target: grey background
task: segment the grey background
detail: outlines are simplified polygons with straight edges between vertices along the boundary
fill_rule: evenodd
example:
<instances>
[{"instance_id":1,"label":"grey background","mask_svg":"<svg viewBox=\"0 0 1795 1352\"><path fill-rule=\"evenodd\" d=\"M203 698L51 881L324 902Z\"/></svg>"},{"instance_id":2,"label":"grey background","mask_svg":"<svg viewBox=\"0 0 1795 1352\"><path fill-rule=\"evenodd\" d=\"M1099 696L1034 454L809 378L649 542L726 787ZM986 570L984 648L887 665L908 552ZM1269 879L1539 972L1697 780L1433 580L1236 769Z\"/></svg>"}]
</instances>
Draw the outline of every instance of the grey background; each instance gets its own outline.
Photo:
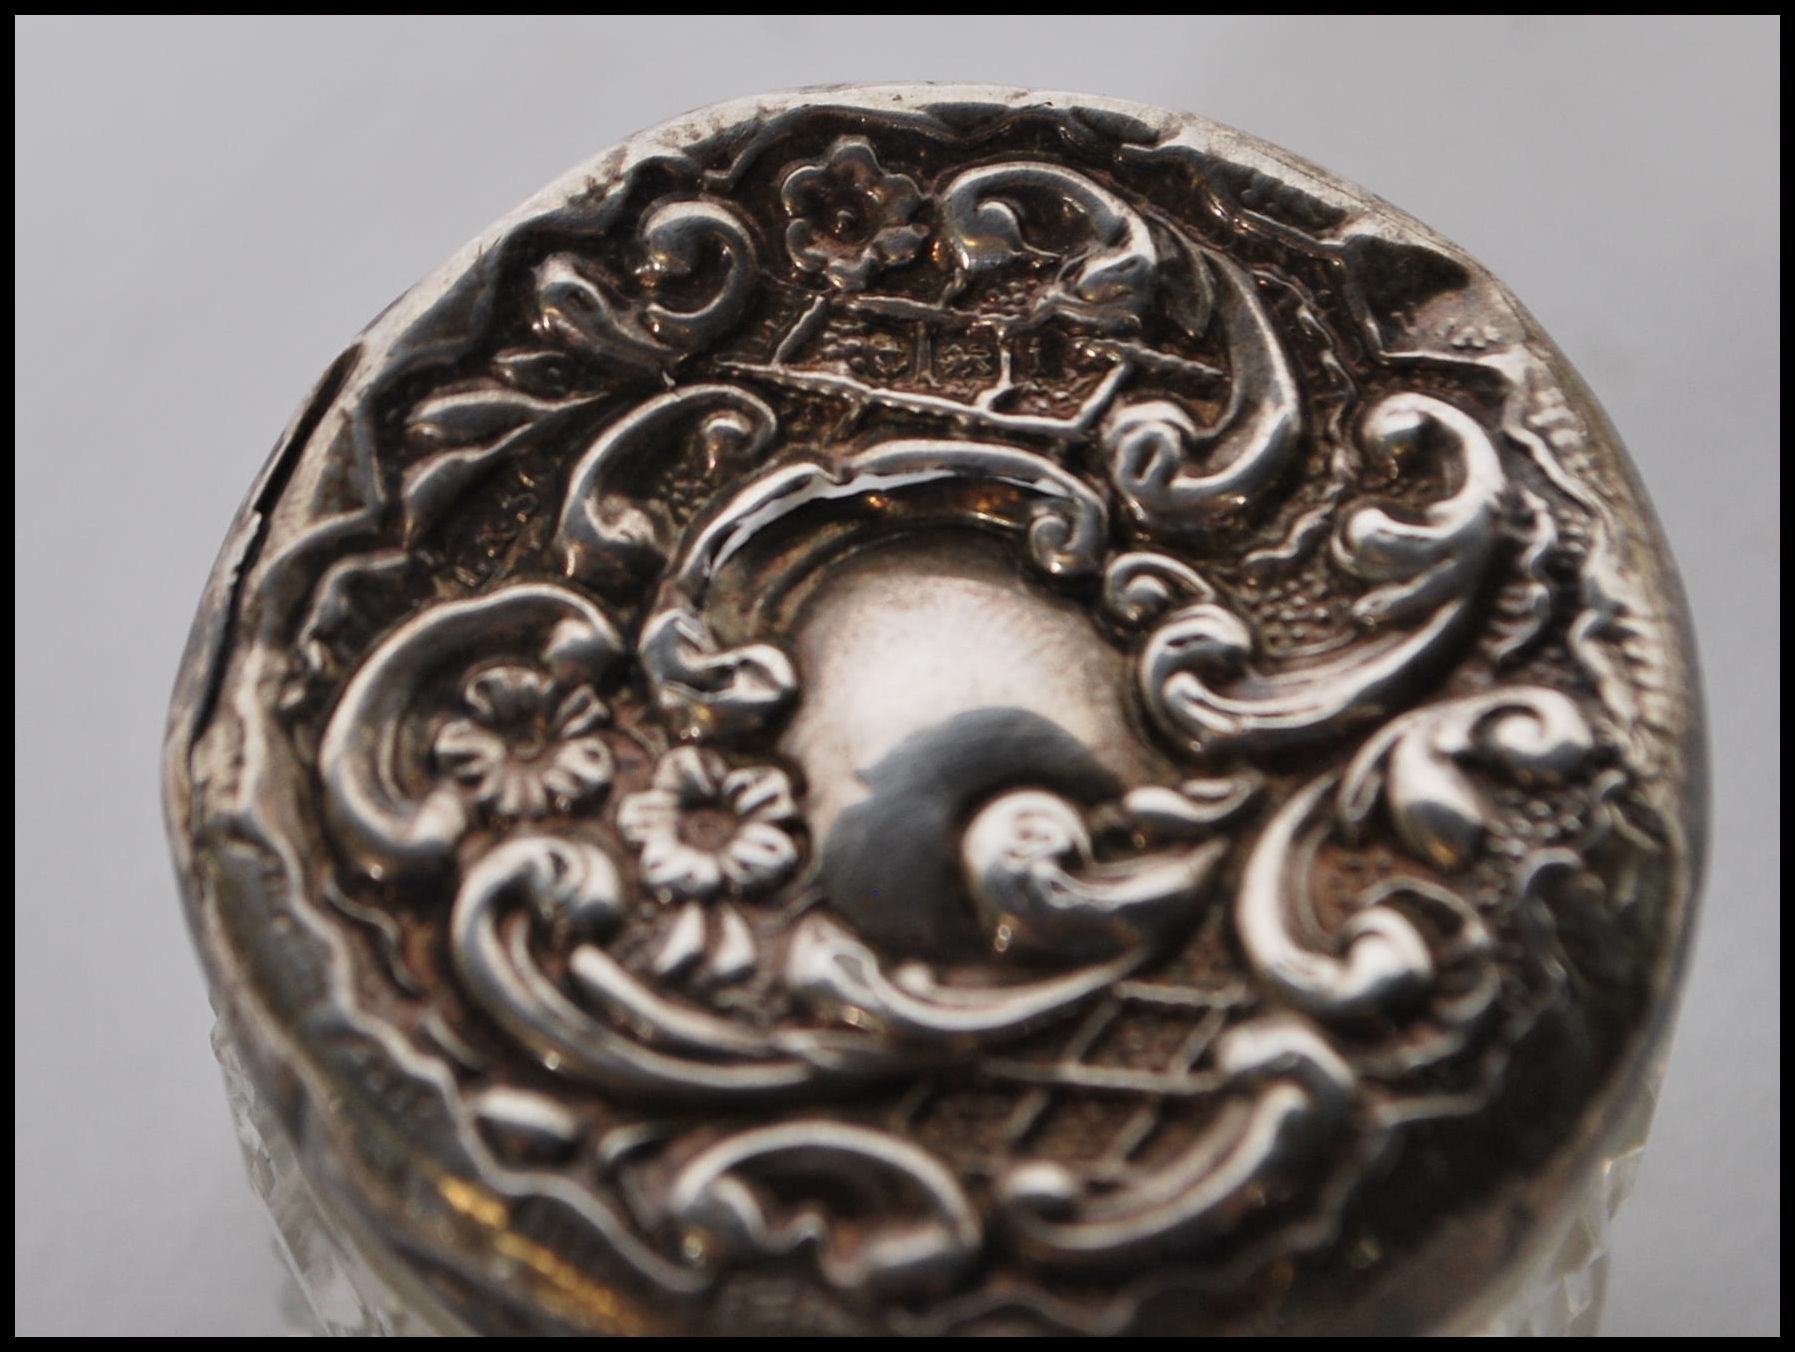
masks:
<instances>
[{"instance_id":1,"label":"grey background","mask_svg":"<svg viewBox=\"0 0 1795 1352\"><path fill-rule=\"evenodd\" d=\"M158 747L166 700L194 604L238 501L300 397L349 337L402 289L525 195L619 137L692 107L740 94L846 80L958 79L1096 92L1197 112L1263 136L1372 188L1472 251L1513 287L1591 381L1632 449L1674 545L1697 617L1712 718L1714 826L1705 918L1651 1150L1616 1231L1609 1334L1767 1334L1780 1330L1779 37L1777 20L910 18L28 19L17 22L16 165L16 1331L35 1334L259 1334L276 1332L280 1273L237 1156L207 1040L210 1017L171 881L158 804Z\"/></svg>"}]
</instances>

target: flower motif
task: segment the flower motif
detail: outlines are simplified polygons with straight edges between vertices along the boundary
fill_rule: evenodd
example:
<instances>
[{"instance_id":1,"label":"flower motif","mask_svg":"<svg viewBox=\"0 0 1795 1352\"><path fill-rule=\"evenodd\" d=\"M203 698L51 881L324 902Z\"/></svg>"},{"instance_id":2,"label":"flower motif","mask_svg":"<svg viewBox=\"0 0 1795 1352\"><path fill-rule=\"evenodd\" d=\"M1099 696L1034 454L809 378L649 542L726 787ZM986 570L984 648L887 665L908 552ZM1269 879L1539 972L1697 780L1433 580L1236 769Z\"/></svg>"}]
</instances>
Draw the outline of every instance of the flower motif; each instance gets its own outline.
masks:
<instances>
[{"instance_id":1,"label":"flower motif","mask_svg":"<svg viewBox=\"0 0 1795 1352\"><path fill-rule=\"evenodd\" d=\"M788 827L798 816L789 779L781 770L763 765L731 769L721 755L709 749L686 746L669 751L657 764L651 787L623 799L617 818L623 835L639 849L642 881L664 901L709 902L728 890L747 896L763 892L788 879L799 861L798 847Z\"/></svg>"},{"instance_id":2,"label":"flower motif","mask_svg":"<svg viewBox=\"0 0 1795 1352\"><path fill-rule=\"evenodd\" d=\"M563 694L547 675L527 667L508 665L481 670L468 681L462 696L472 716L447 721L438 732L432 747L437 764L470 788L476 800L497 817L516 820L543 817L554 806L564 807L599 796L611 783L614 761L603 739L594 732L607 718L607 711L590 686L583 685Z\"/></svg>"},{"instance_id":3,"label":"flower motif","mask_svg":"<svg viewBox=\"0 0 1795 1352\"><path fill-rule=\"evenodd\" d=\"M907 176L883 171L868 140L857 137L838 138L822 162L798 167L785 178L781 200L791 220L785 242L795 265L806 273L821 273L828 283L840 291L860 291L875 270L911 261L928 233L925 226L909 223L924 200L915 182Z\"/></svg>"}]
</instances>

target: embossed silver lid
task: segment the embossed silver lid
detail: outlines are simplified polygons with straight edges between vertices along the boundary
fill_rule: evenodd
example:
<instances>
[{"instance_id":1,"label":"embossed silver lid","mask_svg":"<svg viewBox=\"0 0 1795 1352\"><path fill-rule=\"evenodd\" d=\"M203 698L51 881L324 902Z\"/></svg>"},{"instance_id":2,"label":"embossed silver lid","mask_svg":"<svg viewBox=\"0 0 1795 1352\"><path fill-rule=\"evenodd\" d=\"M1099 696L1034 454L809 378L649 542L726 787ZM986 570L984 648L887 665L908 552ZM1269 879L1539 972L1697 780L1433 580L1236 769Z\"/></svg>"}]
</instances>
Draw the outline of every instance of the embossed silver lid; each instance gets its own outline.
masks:
<instances>
[{"instance_id":1,"label":"embossed silver lid","mask_svg":"<svg viewBox=\"0 0 1795 1352\"><path fill-rule=\"evenodd\" d=\"M166 762L171 839L225 1029L313 1187L438 1322L486 1332L1417 1332L1470 1326L1526 1277L1654 1084L1690 927L1705 804L1698 700L1679 592L1654 521L1611 428L1560 353L1480 266L1386 204L1258 141L1195 118L1088 97L920 85L769 96L694 113L598 156L504 220L380 316L326 373L248 498L207 592L175 697Z\"/></svg>"}]
</instances>

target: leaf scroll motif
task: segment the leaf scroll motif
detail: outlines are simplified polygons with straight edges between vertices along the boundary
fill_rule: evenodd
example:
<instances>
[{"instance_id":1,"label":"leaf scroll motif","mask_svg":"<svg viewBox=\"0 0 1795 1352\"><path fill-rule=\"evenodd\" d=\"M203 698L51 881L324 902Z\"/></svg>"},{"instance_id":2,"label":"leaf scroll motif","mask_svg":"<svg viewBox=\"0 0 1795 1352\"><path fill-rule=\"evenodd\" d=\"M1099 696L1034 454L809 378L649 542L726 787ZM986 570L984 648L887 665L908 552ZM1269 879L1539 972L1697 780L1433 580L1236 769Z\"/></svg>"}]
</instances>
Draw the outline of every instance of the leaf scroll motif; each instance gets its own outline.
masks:
<instances>
[{"instance_id":1,"label":"leaf scroll motif","mask_svg":"<svg viewBox=\"0 0 1795 1352\"><path fill-rule=\"evenodd\" d=\"M825 1282L848 1292L905 1295L944 1290L978 1257L985 1240L977 1211L956 1177L927 1151L889 1133L827 1119L800 1119L726 1135L684 1163L651 1204L684 1234L690 1249L710 1263L775 1258L808 1251ZM871 1199L870 1206L843 1208L843 1198Z\"/></svg>"},{"instance_id":2,"label":"leaf scroll motif","mask_svg":"<svg viewBox=\"0 0 1795 1352\"><path fill-rule=\"evenodd\" d=\"M1225 1092L1216 1118L1181 1152L1146 1178L1108 1189L1090 1188L1057 1162L1030 1159L1013 1166L999 1182L1000 1208L1010 1244L1032 1260L1053 1268L1109 1269L1161 1255L1172 1244L1187 1252L1233 1236L1249 1219L1272 1205L1301 1205L1306 1194L1300 1184L1326 1154L1323 1144L1346 1129L1358 1077L1318 1030L1284 1011L1258 1017L1231 1030L1217 1048L1216 1062Z\"/></svg>"},{"instance_id":3,"label":"leaf scroll motif","mask_svg":"<svg viewBox=\"0 0 1795 1352\"><path fill-rule=\"evenodd\" d=\"M678 736L724 739L761 729L789 707L798 694L798 679L792 659L775 643L755 643L725 648L699 614L682 607L661 610L644 623L638 651L658 707Z\"/></svg>"},{"instance_id":4,"label":"leaf scroll motif","mask_svg":"<svg viewBox=\"0 0 1795 1352\"><path fill-rule=\"evenodd\" d=\"M765 727L797 698L797 675L788 655L773 641L731 647L719 641L707 609L718 576L770 528L800 513L936 494L953 503L953 489L984 485L992 490L974 511L950 504L946 516L1019 533L1031 564L1051 578L1074 578L1096 571L1102 560L1108 519L1103 502L1083 480L1042 455L994 442L917 438L881 442L832 462L806 460L780 464L752 476L690 528L679 554L668 566L657 604L643 624L637 651L656 703L680 736L736 736Z\"/></svg>"},{"instance_id":5,"label":"leaf scroll motif","mask_svg":"<svg viewBox=\"0 0 1795 1352\"><path fill-rule=\"evenodd\" d=\"M677 1099L762 1096L811 1084L825 1075L860 1078L886 1064L890 1053L866 1038L820 1031L755 1030L664 995L622 965L604 946L626 902L617 868L604 851L592 843L529 832L509 838L483 855L462 878L451 915L450 948L462 986L514 1040L555 1073L614 1092ZM552 977L535 952L542 941L566 953L567 982Z\"/></svg>"},{"instance_id":6,"label":"leaf scroll motif","mask_svg":"<svg viewBox=\"0 0 1795 1352\"><path fill-rule=\"evenodd\" d=\"M1339 820L1350 830L1360 830L1379 800L1386 802L1395 831L1412 854L1446 870L1462 869L1482 840L1489 807L1462 767L1478 759L1503 765L1510 773L1537 781L1556 781L1587 763L1596 749L1591 728L1573 700L1559 692L1536 686L1494 691L1407 714L1380 730L1353 759L1342 778L1339 794Z\"/></svg>"},{"instance_id":7,"label":"leaf scroll motif","mask_svg":"<svg viewBox=\"0 0 1795 1352\"><path fill-rule=\"evenodd\" d=\"M1330 740L1388 715L1409 699L1416 681L1445 662L1476 616L1476 587L1492 565L1509 485L1491 438L1467 413L1428 395L1400 394L1387 397L1368 413L1360 434L1368 457L1431 452L1442 456L1457 481L1456 490L1409 521L1375 505L1359 507L1345 518L1332 545L1337 568L1374 586L1355 603L1355 615L1371 635L1340 654L1267 671L1257 664L1255 636L1246 621L1219 601L1201 598L1166 615L1151 632L1137 657L1137 682L1147 714L1174 742L1195 753L1269 750Z\"/></svg>"},{"instance_id":8,"label":"leaf scroll motif","mask_svg":"<svg viewBox=\"0 0 1795 1352\"><path fill-rule=\"evenodd\" d=\"M619 490L616 482L620 469L657 453L664 458L686 438L696 439L707 476L718 480L734 472L769 447L776 430L776 417L763 400L734 385L690 385L650 398L604 429L579 458L571 474L554 542L568 577L591 581L608 563L626 569L659 568L672 546L671 526L659 505L642 502Z\"/></svg>"},{"instance_id":9,"label":"leaf scroll motif","mask_svg":"<svg viewBox=\"0 0 1795 1352\"><path fill-rule=\"evenodd\" d=\"M1180 790L1144 787L1087 814L1060 795L1034 788L1000 793L978 809L961 838L959 868L994 959L1016 966L1011 978L1049 966L1053 971L985 985L965 984L918 962L890 970L880 956L828 914L806 915L795 931L786 956L785 984L818 1008L838 1011L847 1022L917 1046L951 1049L1012 1039L1076 1012L1114 983L1164 953L1206 910L1227 842L1214 834L1250 800L1258 786L1249 780L1227 784L1195 780ZM1090 832L1096 824L1127 834L1134 845L1120 857L1095 858Z\"/></svg>"},{"instance_id":10,"label":"leaf scroll motif","mask_svg":"<svg viewBox=\"0 0 1795 1352\"><path fill-rule=\"evenodd\" d=\"M596 405L597 399L574 396L556 398L539 396L491 378L429 397L413 408L406 423L406 441L420 456L402 475L399 492L403 537L409 545L421 538L461 496L498 465L522 451L532 439L551 432L566 420L550 416L573 414Z\"/></svg>"},{"instance_id":11,"label":"leaf scroll motif","mask_svg":"<svg viewBox=\"0 0 1795 1352\"><path fill-rule=\"evenodd\" d=\"M1145 400L1117 408L1105 422L1101 440L1112 480L1127 512L1150 531L1175 534L1200 528L1257 500L1288 469L1301 442L1303 424L1300 393L1293 368L1248 271L1216 255L1196 255L1192 267L1215 276L1215 319L1223 329L1232 379L1228 403L1213 428L1199 429L1181 407L1167 400ZM1206 468L1192 472L1192 463L1200 463Z\"/></svg>"},{"instance_id":12,"label":"leaf scroll motif","mask_svg":"<svg viewBox=\"0 0 1795 1352\"><path fill-rule=\"evenodd\" d=\"M1343 774L1328 773L1306 785L1275 814L1248 856L1235 902L1236 929L1252 967L1280 998L1326 1021L1394 1014L1435 1003L1430 1016L1443 1026L1432 1040L1443 1055L1493 1000L1493 939L1482 919L1451 890L1423 878L1387 878L1363 895L1341 931L1325 935L1316 919L1308 881L1318 849L1331 835L1353 840L1381 797L1406 848L1435 869L1451 873L1467 867L1490 814L1459 764L1476 757L1520 778L1566 776L1587 764L1595 751L1594 734L1580 709L1566 696L1546 688L1522 688L1469 697L1416 712L1367 745ZM1442 1005L1436 997L1447 984L1454 989Z\"/></svg>"},{"instance_id":13,"label":"leaf scroll motif","mask_svg":"<svg viewBox=\"0 0 1795 1352\"><path fill-rule=\"evenodd\" d=\"M1058 165L1013 160L964 171L940 192L940 233L956 268L956 287L963 287L980 276L1032 256L1049 256L1025 240L1022 225L1025 200L1047 198L1059 212L1074 214L1082 221L1089 243L1070 250L1057 281L1037 301L1031 318L1036 321L1058 313L1107 329L1136 329L1154 300L1162 260L1160 247L1142 216L1121 199L1083 175Z\"/></svg>"},{"instance_id":14,"label":"leaf scroll motif","mask_svg":"<svg viewBox=\"0 0 1795 1352\"><path fill-rule=\"evenodd\" d=\"M1069 955L1101 957L1147 945L1188 928L1227 845L1220 840L1112 861L1097 861L1084 815L1070 801L1042 789L1019 789L1003 794L981 808L965 831L961 856L974 906L999 953L1037 949L1063 961Z\"/></svg>"},{"instance_id":15,"label":"leaf scroll motif","mask_svg":"<svg viewBox=\"0 0 1795 1352\"><path fill-rule=\"evenodd\" d=\"M644 257L635 275L635 295L624 295L617 285L577 253L556 253L538 266L535 279L541 329L550 339L607 365L620 364L646 371L666 371L727 333L744 316L757 284L758 264L751 233L734 210L712 200L666 201L648 210L637 233ZM671 283L684 283L700 275L713 255L720 259L720 274L709 297L689 309L674 308L656 296Z\"/></svg>"}]
</instances>

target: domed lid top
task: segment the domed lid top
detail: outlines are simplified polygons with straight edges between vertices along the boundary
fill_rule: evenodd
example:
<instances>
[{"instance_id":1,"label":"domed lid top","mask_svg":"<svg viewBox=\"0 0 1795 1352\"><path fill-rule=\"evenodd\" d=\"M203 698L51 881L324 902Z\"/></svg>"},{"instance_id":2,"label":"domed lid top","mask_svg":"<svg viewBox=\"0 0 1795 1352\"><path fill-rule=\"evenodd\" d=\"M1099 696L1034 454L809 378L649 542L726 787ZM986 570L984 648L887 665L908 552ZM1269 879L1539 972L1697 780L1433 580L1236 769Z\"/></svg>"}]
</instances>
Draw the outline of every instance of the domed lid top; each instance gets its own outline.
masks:
<instances>
[{"instance_id":1,"label":"domed lid top","mask_svg":"<svg viewBox=\"0 0 1795 1352\"><path fill-rule=\"evenodd\" d=\"M468 1326L487 1332L1410 1332L1452 1326L1533 1260L1565 1198L1611 1149L1655 1062L1689 919L1702 794L1694 688L1674 577L1619 445L1562 356L1478 265L1378 200L1232 130L1114 101L980 88L830 89L719 106L631 139L546 190L380 316L323 378L246 505L207 596L176 702L167 760L171 825L197 934L227 1020L321 1187Z\"/></svg>"}]
</instances>

